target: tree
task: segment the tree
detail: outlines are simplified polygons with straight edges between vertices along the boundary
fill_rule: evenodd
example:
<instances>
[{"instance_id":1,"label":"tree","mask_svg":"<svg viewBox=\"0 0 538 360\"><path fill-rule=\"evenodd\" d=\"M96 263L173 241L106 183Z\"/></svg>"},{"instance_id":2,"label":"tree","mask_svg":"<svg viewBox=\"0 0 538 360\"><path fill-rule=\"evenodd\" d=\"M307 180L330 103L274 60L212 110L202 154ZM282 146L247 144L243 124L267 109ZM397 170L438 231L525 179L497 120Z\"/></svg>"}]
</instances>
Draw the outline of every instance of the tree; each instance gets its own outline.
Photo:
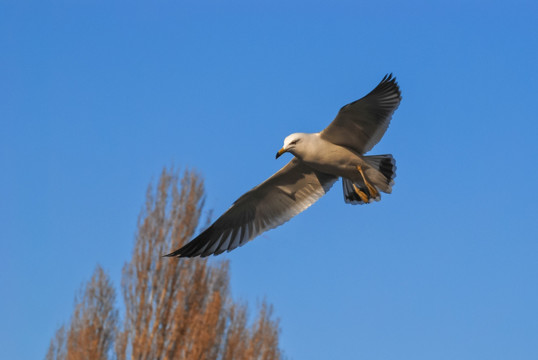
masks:
<instances>
[{"instance_id":1,"label":"tree","mask_svg":"<svg viewBox=\"0 0 538 360\"><path fill-rule=\"evenodd\" d=\"M47 360L51 359L81 360L85 359L100 360L106 360L113 344L117 328L118 312L115 307L115 291L108 276L101 267L97 266L91 279L84 288L80 296L75 299L75 307L67 333L63 326L58 330L56 336L51 342L46 358Z\"/></svg>"},{"instance_id":2,"label":"tree","mask_svg":"<svg viewBox=\"0 0 538 360\"><path fill-rule=\"evenodd\" d=\"M201 178L193 171L186 171L181 178L175 172L164 169L156 186L149 186L146 196L146 203L138 221L138 228L131 260L124 265L121 286L125 311L123 324L116 332L114 348L116 359L212 359L257 359L261 360L278 359L282 357L278 344L279 334L279 323L272 315L272 308L264 300L254 321L249 326L247 305L233 301L229 289L229 262L214 262L203 259L162 258L163 254L181 246L192 237L198 225L203 206L204 187ZM51 343L47 359L65 359L61 355L63 347L69 355L69 334L65 342L61 328Z\"/></svg>"}]
</instances>

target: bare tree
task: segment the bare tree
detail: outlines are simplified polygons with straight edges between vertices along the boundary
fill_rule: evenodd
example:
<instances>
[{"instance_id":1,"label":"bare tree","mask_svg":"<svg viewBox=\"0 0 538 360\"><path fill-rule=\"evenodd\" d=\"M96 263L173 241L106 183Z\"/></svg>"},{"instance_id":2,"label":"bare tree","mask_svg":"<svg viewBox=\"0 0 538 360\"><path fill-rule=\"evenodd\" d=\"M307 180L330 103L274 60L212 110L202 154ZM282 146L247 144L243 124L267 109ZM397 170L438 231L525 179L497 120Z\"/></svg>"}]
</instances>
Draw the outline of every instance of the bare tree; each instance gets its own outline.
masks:
<instances>
[{"instance_id":1,"label":"bare tree","mask_svg":"<svg viewBox=\"0 0 538 360\"><path fill-rule=\"evenodd\" d=\"M278 322L270 319L270 308L264 305L251 330L247 326L245 306L235 305L228 292L229 276L227 262L211 263L201 259L162 259L162 255L182 245L191 238L198 225L203 205L204 188L202 180L194 172L186 171L180 180L172 172L163 170L156 189L148 189L145 209L139 219L138 230L132 260L124 266L122 286L126 310L124 331L118 336L117 359L123 359L129 354L132 359L229 359L242 357L246 359L277 359L281 356L278 347Z\"/></svg>"},{"instance_id":2,"label":"bare tree","mask_svg":"<svg viewBox=\"0 0 538 360\"><path fill-rule=\"evenodd\" d=\"M232 303L229 308L229 325L226 335L224 351L222 355L222 360L248 360L252 359L265 360L278 359L282 357L281 353L278 346L279 334L279 325L277 320L272 320L272 307L264 301L261 305L260 311L251 328L247 328L247 309L246 305Z\"/></svg>"},{"instance_id":3,"label":"bare tree","mask_svg":"<svg viewBox=\"0 0 538 360\"><path fill-rule=\"evenodd\" d=\"M56 332L55 336L51 341L45 359L48 360L64 360L66 357L65 334L65 327L63 324Z\"/></svg>"},{"instance_id":4,"label":"bare tree","mask_svg":"<svg viewBox=\"0 0 538 360\"><path fill-rule=\"evenodd\" d=\"M55 338L51 342L46 359L71 360L106 360L114 342L114 337L117 330L118 312L115 307L115 291L108 276L101 267L97 266L91 279L85 286L82 292L75 300L75 307L67 333L63 326L58 330Z\"/></svg>"},{"instance_id":5,"label":"bare tree","mask_svg":"<svg viewBox=\"0 0 538 360\"><path fill-rule=\"evenodd\" d=\"M146 360L165 359L209 359L213 360L252 359L263 360L278 359L282 357L278 344L279 332L279 322L272 318L272 308L264 302L254 320L249 327L247 306L236 302L231 298L229 290L229 264L225 261L215 262L199 259L162 258L163 255L180 246L190 239L198 226L203 206L204 187L201 178L195 172L187 171L180 178L175 172L164 169L155 188L150 185L146 195L146 203L138 221L138 228L131 260L124 265L122 277L122 289L125 313L122 327L116 327L117 313L107 307L107 312L115 314L113 325L107 327L117 329L115 336L104 336L94 327L82 326L93 311L83 300L77 304L67 335L60 329L52 342L46 359L104 359L113 357L107 352L114 340L115 357L119 360L128 359ZM84 349L91 343L101 350L91 355Z\"/></svg>"}]
</instances>

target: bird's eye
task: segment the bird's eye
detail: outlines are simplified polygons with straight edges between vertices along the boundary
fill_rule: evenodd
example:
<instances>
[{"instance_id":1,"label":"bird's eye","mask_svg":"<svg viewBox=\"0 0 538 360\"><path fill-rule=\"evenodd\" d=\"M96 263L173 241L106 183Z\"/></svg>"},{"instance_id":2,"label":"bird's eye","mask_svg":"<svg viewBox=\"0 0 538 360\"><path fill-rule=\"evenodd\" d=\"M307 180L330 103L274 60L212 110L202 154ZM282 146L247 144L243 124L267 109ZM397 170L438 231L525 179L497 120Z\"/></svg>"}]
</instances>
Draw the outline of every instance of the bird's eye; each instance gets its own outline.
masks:
<instances>
[{"instance_id":1,"label":"bird's eye","mask_svg":"<svg viewBox=\"0 0 538 360\"><path fill-rule=\"evenodd\" d=\"M297 140L293 140L290 144L290 145L294 145L298 143L299 141L299 139L295 139Z\"/></svg>"}]
</instances>

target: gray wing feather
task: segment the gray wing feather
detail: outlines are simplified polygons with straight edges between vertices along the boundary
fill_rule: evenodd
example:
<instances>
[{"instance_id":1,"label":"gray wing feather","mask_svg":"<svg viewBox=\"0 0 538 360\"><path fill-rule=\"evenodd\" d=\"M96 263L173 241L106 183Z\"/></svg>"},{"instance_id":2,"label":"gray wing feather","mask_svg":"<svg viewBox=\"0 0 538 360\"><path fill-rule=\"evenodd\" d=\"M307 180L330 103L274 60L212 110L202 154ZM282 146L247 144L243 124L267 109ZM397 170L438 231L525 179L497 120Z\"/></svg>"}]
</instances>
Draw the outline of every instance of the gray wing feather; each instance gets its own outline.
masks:
<instances>
[{"instance_id":1,"label":"gray wing feather","mask_svg":"<svg viewBox=\"0 0 538 360\"><path fill-rule=\"evenodd\" d=\"M401 93L395 78L391 74L385 76L379 84L366 96L341 108L335 119L320 133L321 137L335 144L351 148L361 154L368 152L374 145L378 143L388 128L392 115L398 107L401 100Z\"/></svg>"},{"instance_id":2,"label":"gray wing feather","mask_svg":"<svg viewBox=\"0 0 538 360\"><path fill-rule=\"evenodd\" d=\"M286 222L310 206L325 194L338 178L334 176L316 171L295 158L264 182L243 195L219 218L207 229L186 245L165 256L187 257L217 255L225 251L230 251L254 238L264 232Z\"/></svg>"}]
</instances>

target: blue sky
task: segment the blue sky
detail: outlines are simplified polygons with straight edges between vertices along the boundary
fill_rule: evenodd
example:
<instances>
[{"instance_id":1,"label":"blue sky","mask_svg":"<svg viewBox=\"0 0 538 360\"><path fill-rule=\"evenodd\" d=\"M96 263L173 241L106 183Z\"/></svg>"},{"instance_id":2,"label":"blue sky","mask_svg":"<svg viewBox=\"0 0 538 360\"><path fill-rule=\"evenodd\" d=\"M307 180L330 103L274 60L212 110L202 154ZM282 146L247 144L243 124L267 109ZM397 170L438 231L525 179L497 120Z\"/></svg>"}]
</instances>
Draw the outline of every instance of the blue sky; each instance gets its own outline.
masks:
<instances>
[{"instance_id":1,"label":"blue sky","mask_svg":"<svg viewBox=\"0 0 538 360\"><path fill-rule=\"evenodd\" d=\"M536 97L538 93L538 30L536 2L480 1L274 2L230 2L5 1L0 4L0 169L0 217L2 225L0 248L0 348L5 359L34 359L43 357L56 328L70 317L75 292L91 275L96 263L102 264L119 286L122 264L130 258L137 217L149 182L155 180L163 167L194 168L206 179L207 208L219 214L244 192L269 176L291 158L289 154L275 161L274 155L289 132L318 132L331 121L341 106L368 93L387 72L396 74L404 97L383 140L371 153L393 153L399 167L393 193L378 203L360 207L344 204L340 182L315 205L280 228L271 231L236 251L220 256L231 261L233 295L254 303L265 296L273 304L282 324L281 345L291 359L536 359L538 355L538 194Z\"/></svg>"}]
</instances>

